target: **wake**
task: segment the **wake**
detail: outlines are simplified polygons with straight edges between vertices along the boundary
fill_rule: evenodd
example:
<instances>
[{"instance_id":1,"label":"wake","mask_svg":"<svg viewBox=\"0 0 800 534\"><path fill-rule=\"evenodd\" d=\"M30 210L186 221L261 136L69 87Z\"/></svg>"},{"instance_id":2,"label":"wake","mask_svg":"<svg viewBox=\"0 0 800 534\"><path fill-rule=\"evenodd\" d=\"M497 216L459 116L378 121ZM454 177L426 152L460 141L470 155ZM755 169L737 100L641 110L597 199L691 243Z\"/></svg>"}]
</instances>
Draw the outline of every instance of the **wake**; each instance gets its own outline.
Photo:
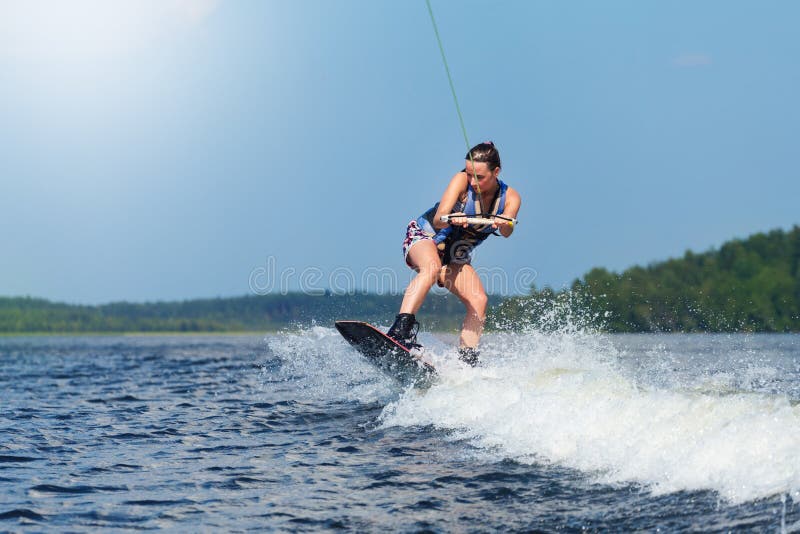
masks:
<instances>
[{"instance_id":1,"label":"wake","mask_svg":"<svg viewBox=\"0 0 800 534\"><path fill-rule=\"evenodd\" d=\"M383 427L431 427L446 431L447 439L464 442L477 457L490 461L508 459L523 463L548 463L580 470L598 482L609 484L640 484L655 494L712 489L732 504L782 494L800 499L800 408L787 393L769 391L750 375L755 367L734 365L723 358L716 361L700 347L709 337L673 336L670 347L660 343L660 336L609 336L572 329L546 332L498 333L484 335L480 367L472 368L459 361L453 344L425 332L420 338L440 375L429 389L403 388L364 360L330 327L315 328L268 337L269 350L282 360L281 374L286 387L299 399L311 402L353 401L384 406L378 422ZM761 377L777 373L770 365L762 364L757 373ZM732 342L719 338L723 354ZM633 339L634 349L620 347Z\"/></svg>"}]
</instances>

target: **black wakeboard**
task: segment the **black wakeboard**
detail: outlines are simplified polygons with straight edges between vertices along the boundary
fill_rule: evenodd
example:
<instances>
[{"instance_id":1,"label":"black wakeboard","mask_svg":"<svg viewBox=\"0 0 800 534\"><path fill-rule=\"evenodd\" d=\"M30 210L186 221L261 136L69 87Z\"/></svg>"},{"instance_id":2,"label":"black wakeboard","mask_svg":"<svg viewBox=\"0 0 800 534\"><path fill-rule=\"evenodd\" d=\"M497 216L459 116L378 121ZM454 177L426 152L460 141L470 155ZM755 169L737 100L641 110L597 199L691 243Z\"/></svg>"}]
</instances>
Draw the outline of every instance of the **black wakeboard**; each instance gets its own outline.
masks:
<instances>
[{"instance_id":1,"label":"black wakeboard","mask_svg":"<svg viewBox=\"0 0 800 534\"><path fill-rule=\"evenodd\" d=\"M359 321L345 321L335 321L336 328L344 338L374 365L404 385L413 384L420 386L427 386L436 373L433 366L415 356L407 349L370 324Z\"/></svg>"}]
</instances>

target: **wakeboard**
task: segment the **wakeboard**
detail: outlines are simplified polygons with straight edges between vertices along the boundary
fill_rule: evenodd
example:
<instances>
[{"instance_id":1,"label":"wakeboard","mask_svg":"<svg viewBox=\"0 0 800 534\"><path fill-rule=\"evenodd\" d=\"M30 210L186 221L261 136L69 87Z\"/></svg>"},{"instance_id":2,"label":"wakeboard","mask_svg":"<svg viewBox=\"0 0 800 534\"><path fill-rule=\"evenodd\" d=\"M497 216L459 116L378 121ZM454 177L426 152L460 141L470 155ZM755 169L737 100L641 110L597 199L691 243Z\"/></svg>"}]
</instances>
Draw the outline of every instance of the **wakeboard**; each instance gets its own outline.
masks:
<instances>
[{"instance_id":1,"label":"wakeboard","mask_svg":"<svg viewBox=\"0 0 800 534\"><path fill-rule=\"evenodd\" d=\"M371 363L404 385L413 384L419 386L429 386L436 372L434 367L413 354L406 348L373 326L365 322L344 320L335 322L335 326L342 336Z\"/></svg>"}]
</instances>

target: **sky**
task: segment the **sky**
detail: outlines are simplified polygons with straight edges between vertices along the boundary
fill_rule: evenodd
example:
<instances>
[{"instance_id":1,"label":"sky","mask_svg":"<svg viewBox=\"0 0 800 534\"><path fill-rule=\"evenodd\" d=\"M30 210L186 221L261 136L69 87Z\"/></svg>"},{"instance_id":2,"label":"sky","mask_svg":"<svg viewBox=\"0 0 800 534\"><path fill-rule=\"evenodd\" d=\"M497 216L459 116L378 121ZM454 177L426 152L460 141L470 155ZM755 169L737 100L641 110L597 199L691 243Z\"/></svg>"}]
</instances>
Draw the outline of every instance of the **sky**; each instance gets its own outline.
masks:
<instances>
[{"instance_id":1,"label":"sky","mask_svg":"<svg viewBox=\"0 0 800 534\"><path fill-rule=\"evenodd\" d=\"M274 293L288 290L400 292L413 274L403 263L401 245L407 223L438 201L452 175L463 167L466 147L425 0L135 0L0 0L0 294L90 304L124 300L139 302ZM490 293L523 293L532 284L560 288L597 265L614 271L716 247L728 240L799 224L800 42L796 35L799 2L609 0L604 2L431 0L471 145L493 139L503 159L502 178L523 197L518 226L510 239L492 238L475 251L474 261Z\"/></svg>"}]
</instances>

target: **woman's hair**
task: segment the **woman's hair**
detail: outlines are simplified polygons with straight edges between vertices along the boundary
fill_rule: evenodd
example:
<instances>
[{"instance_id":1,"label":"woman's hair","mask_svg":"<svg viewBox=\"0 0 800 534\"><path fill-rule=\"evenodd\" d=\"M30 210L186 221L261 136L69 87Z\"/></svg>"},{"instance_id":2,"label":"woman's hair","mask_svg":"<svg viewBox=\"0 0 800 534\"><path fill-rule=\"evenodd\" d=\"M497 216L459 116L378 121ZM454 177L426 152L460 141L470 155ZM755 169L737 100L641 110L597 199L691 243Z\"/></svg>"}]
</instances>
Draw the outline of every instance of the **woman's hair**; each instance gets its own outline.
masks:
<instances>
[{"instance_id":1,"label":"woman's hair","mask_svg":"<svg viewBox=\"0 0 800 534\"><path fill-rule=\"evenodd\" d=\"M486 141L475 146L469 151L465 157L466 160L471 160L475 162L482 162L486 163L490 171L494 171L496 168L501 167L501 162L499 152L492 141Z\"/></svg>"}]
</instances>

